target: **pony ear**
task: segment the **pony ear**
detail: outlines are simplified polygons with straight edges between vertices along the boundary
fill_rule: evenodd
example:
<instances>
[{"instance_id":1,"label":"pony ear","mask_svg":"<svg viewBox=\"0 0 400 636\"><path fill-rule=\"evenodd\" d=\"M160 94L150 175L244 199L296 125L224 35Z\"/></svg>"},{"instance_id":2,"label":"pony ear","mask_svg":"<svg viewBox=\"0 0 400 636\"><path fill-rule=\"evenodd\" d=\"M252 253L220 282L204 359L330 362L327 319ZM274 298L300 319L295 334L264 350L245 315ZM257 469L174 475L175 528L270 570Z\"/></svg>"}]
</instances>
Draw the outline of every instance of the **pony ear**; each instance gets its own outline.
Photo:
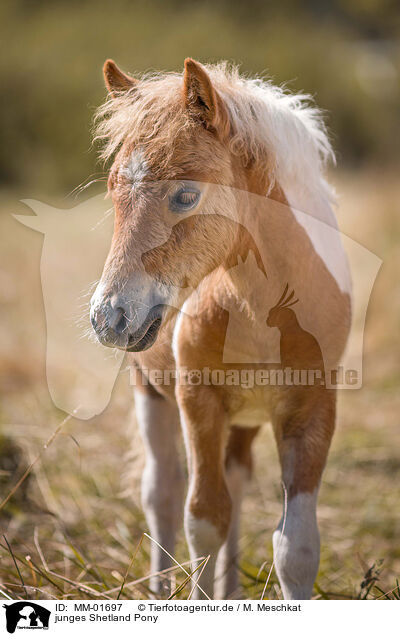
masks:
<instances>
[{"instance_id":1,"label":"pony ear","mask_svg":"<svg viewBox=\"0 0 400 636\"><path fill-rule=\"evenodd\" d=\"M132 77L126 74L117 66L113 60L109 59L104 63L103 70L104 79L107 90L114 98L118 93L130 90L137 85L138 81Z\"/></svg>"},{"instance_id":2,"label":"pony ear","mask_svg":"<svg viewBox=\"0 0 400 636\"><path fill-rule=\"evenodd\" d=\"M209 130L217 133L222 138L228 136L230 130L229 117L225 106L221 98L215 90L206 69L198 62L190 58L186 58L184 64L184 99L186 107L189 112L194 118L198 120Z\"/></svg>"}]
</instances>

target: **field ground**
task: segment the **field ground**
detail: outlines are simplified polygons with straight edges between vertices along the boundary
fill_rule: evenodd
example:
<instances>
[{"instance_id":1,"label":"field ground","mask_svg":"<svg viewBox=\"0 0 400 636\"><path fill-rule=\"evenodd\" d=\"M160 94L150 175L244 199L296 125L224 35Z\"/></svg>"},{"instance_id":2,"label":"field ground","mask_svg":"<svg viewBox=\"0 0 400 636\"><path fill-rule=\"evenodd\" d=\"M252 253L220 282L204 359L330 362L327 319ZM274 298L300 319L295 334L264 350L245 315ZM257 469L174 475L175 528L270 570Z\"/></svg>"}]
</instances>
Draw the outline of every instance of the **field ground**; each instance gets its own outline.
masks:
<instances>
[{"instance_id":1,"label":"field ground","mask_svg":"<svg viewBox=\"0 0 400 636\"><path fill-rule=\"evenodd\" d=\"M398 486L400 474L399 379L399 333L398 322L400 298L396 274L400 269L398 246L400 237L399 218L400 185L397 176L368 170L358 174L344 174L336 180L341 199L338 215L341 229L383 259L368 311L365 337L364 384L362 390L341 392L338 423L320 494L321 565L315 588L315 598L363 598L369 590L370 598L382 598L385 591L391 599L399 592L392 592L400 575L400 524ZM3 537L0 541L0 589L13 598L24 598L23 581L29 598L116 598L129 568L121 598L146 598L149 558L149 540L145 537L132 563L132 557L146 525L139 503L137 466L129 479L128 464L122 461L131 442L138 467L142 449L135 430L130 391L125 375L121 374L107 410L91 421L69 420L4 509L1 522ZM38 266L42 240L39 234L28 236L28 231L10 218L9 212L26 213L26 209L10 197L3 197L1 223L3 242L0 293L2 320L0 331L0 368L3 377L0 413L1 448L0 471L1 497L5 497L65 415L52 406L45 379L45 324ZM266 426L256 444L254 477L246 496L243 513L240 565L243 598L259 598L272 562L271 534L280 517L282 497L277 459L270 429ZM280 598L280 591L273 572L265 595L269 599ZM189 560L182 533L176 556L181 563ZM133 497L122 492L130 480L134 493ZM177 596L186 599L190 587L186 586ZM377 570L381 571L375 588L373 579ZM177 584L186 577L177 571ZM364 575L375 564L368 577Z\"/></svg>"}]
</instances>

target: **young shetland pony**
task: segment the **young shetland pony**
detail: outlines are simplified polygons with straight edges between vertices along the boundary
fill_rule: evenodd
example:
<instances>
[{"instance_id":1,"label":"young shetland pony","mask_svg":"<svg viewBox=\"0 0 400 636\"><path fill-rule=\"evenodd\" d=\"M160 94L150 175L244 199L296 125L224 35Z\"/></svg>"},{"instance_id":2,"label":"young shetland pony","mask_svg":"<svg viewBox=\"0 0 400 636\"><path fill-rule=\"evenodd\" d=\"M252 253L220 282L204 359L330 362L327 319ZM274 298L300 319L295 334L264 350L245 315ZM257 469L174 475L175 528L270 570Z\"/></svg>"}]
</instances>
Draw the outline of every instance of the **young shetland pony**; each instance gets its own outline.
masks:
<instances>
[{"instance_id":1,"label":"young shetland pony","mask_svg":"<svg viewBox=\"0 0 400 636\"><path fill-rule=\"evenodd\" d=\"M172 555L183 511L185 531L192 559L210 556L194 595L228 598L237 592L237 542L242 488L251 471L251 445L261 424L271 420L276 439L287 500L282 520L273 536L275 565L285 599L310 598L319 563L319 535L316 519L317 494L335 423L335 390L292 383L252 387L206 382L147 383L145 370L232 369L244 352L252 361L246 367L280 368L292 360L298 368L319 370L323 381L324 367L337 365L346 342L350 320L350 288L345 255L335 233L335 221L330 205L332 194L322 175L322 166L332 152L317 110L309 107L302 96L292 96L264 81L244 79L226 65L206 66L187 58L183 75L173 73L148 76L138 80L126 75L110 60L105 63L104 74L110 97L98 113L97 136L105 141L103 158L114 157L108 184L115 208L114 236L102 276L91 302L91 322L101 343L128 351L143 380L135 389L136 413L147 454L142 484L142 499L151 535ZM240 220L240 213L252 198L250 224L255 220L252 211L268 204L264 229L256 238ZM176 446L182 428L188 461L189 487L183 507L184 484ZM154 544L151 556L151 572L158 572L171 566L170 558ZM254 266L254 288L242 280L238 260L245 269ZM332 240L323 240L315 230L315 223L331 228ZM269 355L279 340L284 354L280 364ZM151 585L155 595L163 593L162 578L154 575ZM286 297L291 288L299 301L294 307L293 294ZM260 256L259 238L265 245Z\"/></svg>"}]
</instances>

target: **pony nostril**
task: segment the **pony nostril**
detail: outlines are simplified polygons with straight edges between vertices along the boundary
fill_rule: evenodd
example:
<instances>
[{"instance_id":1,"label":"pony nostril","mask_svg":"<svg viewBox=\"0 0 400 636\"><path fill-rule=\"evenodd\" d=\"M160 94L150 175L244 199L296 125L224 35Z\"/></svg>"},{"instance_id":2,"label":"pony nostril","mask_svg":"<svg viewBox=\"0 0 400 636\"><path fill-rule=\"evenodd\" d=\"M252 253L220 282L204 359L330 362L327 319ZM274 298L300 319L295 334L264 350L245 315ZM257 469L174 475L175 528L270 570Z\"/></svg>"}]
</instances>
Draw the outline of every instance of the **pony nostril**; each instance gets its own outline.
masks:
<instances>
[{"instance_id":1,"label":"pony nostril","mask_svg":"<svg viewBox=\"0 0 400 636\"><path fill-rule=\"evenodd\" d=\"M120 307L114 308L114 314L111 326L117 333L121 334L126 328L127 324L127 320L124 309Z\"/></svg>"}]
</instances>

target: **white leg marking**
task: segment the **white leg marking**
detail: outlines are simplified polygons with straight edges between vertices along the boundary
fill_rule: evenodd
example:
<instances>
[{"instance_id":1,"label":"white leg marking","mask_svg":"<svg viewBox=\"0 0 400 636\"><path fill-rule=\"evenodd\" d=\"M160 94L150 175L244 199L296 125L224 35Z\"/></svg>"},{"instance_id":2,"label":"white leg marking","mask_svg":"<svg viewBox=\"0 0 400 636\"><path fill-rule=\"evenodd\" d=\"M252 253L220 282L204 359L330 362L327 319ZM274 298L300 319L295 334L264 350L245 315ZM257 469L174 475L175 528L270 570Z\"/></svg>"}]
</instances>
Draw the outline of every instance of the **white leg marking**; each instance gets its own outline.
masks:
<instances>
[{"instance_id":1,"label":"white leg marking","mask_svg":"<svg viewBox=\"0 0 400 636\"><path fill-rule=\"evenodd\" d=\"M249 479L249 472L247 468L232 460L226 472L226 480L232 503L232 509L229 533L226 541L222 547L218 556L216 571L216 583L217 591L214 597L224 599L233 598L232 595L237 591L239 583L238 578L237 557L238 559L238 544L240 524L240 514L244 483Z\"/></svg>"},{"instance_id":2,"label":"white leg marking","mask_svg":"<svg viewBox=\"0 0 400 636\"><path fill-rule=\"evenodd\" d=\"M215 570L218 553L223 543L223 539L214 525L206 519L197 517L191 512L190 507L194 498L195 482L195 476L193 473L193 464L187 432L187 427L184 415L181 413L181 423L186 447L189 477L189 486L186 499L184 520L185 532L191 559L197 559L201 557L210 557L201 575L200 586L210 598L215 598L213 593L214 587ZM196 587L193 594L193 598L198 599L204 599L202 592ZM192 581L197 581L199 575L195 575ZM197 568L198 562L193 566Z\"/></svg>"},{"instance_id":3,"label":"white leg marking","mask_svg":"<svg viewBox=\"0 0 400 636\"><path fill-rule=\"evenodd\" d=\"M198 519L187 510L185 512L185 531L190 553L191 560L197 559L200 557L210 557L202 573L199 584L209 597L213 599L213 590L214 584L215 568L218 552L222 544L222 540L216 528L208 521L204 519ZM196 586L192 598L204 600L204 596ZM201 567L193 578L193 583L198 580L201 571ZM192 566L193 569L198 566L201 561L197 561Z\"/></svg>"},{"instance_id":4,"label":"white leg marking","mask_svg":"<svg viewBox=\"0 0 400 636\"><path fill-rule=\"evenodd\" d=\"M146 452L146 462L142 477L142 502L151 536L155 539L170 553L174 553L176 532L181 522L182 515L183 489L183 478L176 445L176 441L179 429L179 421L176 408L163 398L153 397L136 390L135 397L135 404L137 417ZM157 572L172 566L172 560L152 542L151 547L151 572ZM156 594L162 591L162 585L159 577L154 577L151 581L151 588ZM168 590L168 584L164 587Z\"/></svg>"},{"instance_id":5,"label":"white leg marking","mask_svg":"<svg viewBox=\"0 0 400 636\"><path fill-rule=\"evenodd\" d=\"M275 566L285 599L307 599L311 598L314 581L318 571L320 548L319 534L316 516L316 508L318 488L312 493L299 493L288 502L287 508L286 521L282 518L278 527L273 536L273 542Z\"/></svg>"}]
</instances>

